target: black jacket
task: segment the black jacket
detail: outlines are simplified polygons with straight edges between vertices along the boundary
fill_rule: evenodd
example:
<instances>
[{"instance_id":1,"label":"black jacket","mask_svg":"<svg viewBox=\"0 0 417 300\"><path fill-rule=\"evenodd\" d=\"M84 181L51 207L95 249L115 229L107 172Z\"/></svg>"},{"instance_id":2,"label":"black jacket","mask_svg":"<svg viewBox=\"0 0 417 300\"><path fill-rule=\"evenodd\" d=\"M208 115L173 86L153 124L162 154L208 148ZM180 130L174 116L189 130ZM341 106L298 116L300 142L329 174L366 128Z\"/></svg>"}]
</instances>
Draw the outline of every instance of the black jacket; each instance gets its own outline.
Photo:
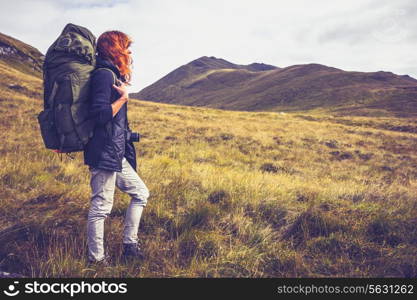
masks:
<instances>
[{"instance_id":1,"label":"black jacket","mask_svg":"<svg viewBox=\"0 0 417 300\"><path fill-rule=\"evenodd\" d=\"M90 103L89 114L90 118L94 118L96 122L93 136L84 148L84 163L93 167L110 171L122 172L122 159L124 156L136 171L136 152L133 143L126 140L126 133L130 130L127 117L127 103L124 104L114 117L112 115L112 109L111 104L121 96L113 86L114 81L113 76L109 70L94 70L91 76ZM111 62L97 55L96 68L106 68L111 69L119 80L123 80L117 67Z\"/></svg>"}]
</instances>

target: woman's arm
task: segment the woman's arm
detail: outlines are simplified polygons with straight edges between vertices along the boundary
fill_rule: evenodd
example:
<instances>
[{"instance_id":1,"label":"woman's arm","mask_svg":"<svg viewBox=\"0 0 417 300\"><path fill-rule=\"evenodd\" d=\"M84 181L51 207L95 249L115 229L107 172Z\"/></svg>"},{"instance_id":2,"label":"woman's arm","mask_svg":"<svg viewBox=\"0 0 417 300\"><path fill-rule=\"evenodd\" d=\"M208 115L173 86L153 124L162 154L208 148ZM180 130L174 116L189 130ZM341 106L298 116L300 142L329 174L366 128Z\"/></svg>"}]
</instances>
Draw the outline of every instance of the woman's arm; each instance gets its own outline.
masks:
<instances>
[{"instance_id":1,"label":"woman's arm","mask_svg":"<svg viewBox=\"0 0 417 300\"><path fill-rule=\"evenodd\" d=\"M103 125L112 119L111 92L111 87L113 82L113 78L111 73L105 70L98 70L92 74L91 81L91 90L90 94L91 98L91 102L89 112L90 117L96 119L96 121L99 125Z\"/></svg>"},{"instance_id":2,"label":"woman's arm","mask_svg":"<svg viewBox=\"0 0 417 300\"><path fill-rule=\"evenodd\" d=\"M129 100L128 91L127 93L126 85L122 83L123 84L119 87L113 84L113 86L119 93L121 95L119 99L112 103L113 115L114 116L120 109L123 105L125 103Z\"/></svg>"},{"instance_id":3,"label":"woman's arm","mask_svg":"<svg viewBox=\"0 0 417 300\"><path fill-rule=\"evenodd\" d=\"M98 124L104 125L113 118L120 109L124 103L128 101L128 96L127 91L118 99L111 104L111 95L113 83L113 77L111 73L105 70L98 70L92 75L91 82L91 104L89 112L91 118L95 118Z\"/></svg>"},{"instance_id":4,"label":"woman's arm","mask_svg":"<svg viewBox=\"0 0 417 300\"><path fill-rule=\"evenodd\" d=\"M114 117L121 108L123 105L123 104L127 102L127 99L120 97L122 98L120 98L111 104L112 108L112 116Z\"/></svg>"}]
</instances>

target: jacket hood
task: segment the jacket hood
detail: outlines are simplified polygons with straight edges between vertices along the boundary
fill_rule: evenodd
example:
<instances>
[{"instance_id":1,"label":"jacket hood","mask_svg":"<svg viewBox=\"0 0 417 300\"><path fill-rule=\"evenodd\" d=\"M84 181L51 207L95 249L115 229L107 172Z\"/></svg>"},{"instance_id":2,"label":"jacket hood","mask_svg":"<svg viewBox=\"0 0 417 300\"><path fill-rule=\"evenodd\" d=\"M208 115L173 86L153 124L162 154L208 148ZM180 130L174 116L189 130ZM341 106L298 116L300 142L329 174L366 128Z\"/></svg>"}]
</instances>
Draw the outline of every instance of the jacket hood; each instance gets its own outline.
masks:
<instances>
[{"instance_id":1,"label":"jacket hood","mask_svg":"<svg viewBox=\"0 0 417 300\"><path fill-rule=\"evenodd\" d=\"M121 76L119 69L109 60L99 55L96 58L96 68L107 68L111 69L116 75L119 80Z\"/></svg>"}]
</instances>

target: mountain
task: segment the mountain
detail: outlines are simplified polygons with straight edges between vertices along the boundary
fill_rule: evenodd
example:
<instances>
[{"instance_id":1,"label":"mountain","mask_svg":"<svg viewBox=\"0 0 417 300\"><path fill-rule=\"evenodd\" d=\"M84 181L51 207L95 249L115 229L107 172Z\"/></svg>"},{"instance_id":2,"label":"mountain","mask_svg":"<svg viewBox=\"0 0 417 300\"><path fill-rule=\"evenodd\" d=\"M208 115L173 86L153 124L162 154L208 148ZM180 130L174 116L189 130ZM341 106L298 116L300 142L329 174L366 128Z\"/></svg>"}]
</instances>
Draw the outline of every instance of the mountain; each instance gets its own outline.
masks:
<instances>
[{"instance_id":1,"label":"mountain","mask_svg":"<svg viewBox=\"0 0 417 300\"><path fill-rule=\"evenodd\" d=\"M403 113L414 109L417 102L417 80L407 75L400 76L389 72L357 72L347 71L318 64L311 64L295 65L283 68L257 63L246 65L237 65L220 58L203 56L184 65L171 72L159 80L137 93L133 93L131 97L144 100L184 105L201 106L234 110L259 111L276 111L307 110L317 108L329 108L336 111L345 112L345 108L349 107L349 111L357 111L365 109L379 109Z\"/></svg>"},{"instance_id":2,"label":"mountain","mask_svg":"<svg viewBox=\"0 0 417 300\"><path fill-rule=\"evenodd\" d=\"M202 106L209 106L218 107L218 105L212 105L218 100L222 103L225 97L219 98L217 93L221 91L226 91L235 86L237 86L249 79L253 78L266 71L275 70L280 69L270 65L258 63L247 65L238 65L219 58L204 56L174 70L153 84L147 87L137 94L132 93L130 97L159 102L173 103ZM206 97L210 97L210 100L206 101Z\"/></svg>"},{"instance_id":3,"label":"mountain","mask_svg":"<svg viewBox=\"0 0 417 300\"><path fill-rule=\"evenodd\" d=\"M42 66L44 58L43 54L35 48L23 42L4 34L0 33L0 74L1 78L0 83L0 101L2 101L16 97L28 97L32 99L41 99L43 91L42 88Z\"/></svg>"},{"instance_id":4,"label":"mountain","mask_svg":"<svg viewBox=\"0 0 417 300\"><path fill-rule=\"evenodd\" d=\"M40 51L33 47L14 38L4 34L0 33L0 61L4 62L10 66L21 71L35 75L41 75L44 56Z\"/></svg>"},{"instance_id":5,"label":"mountain","mask_svg":"<svg viewBox=\"0 0 417 300\"><path fill-rule=\"evenodd\" d=\"M339 115L380 115L417 116L417 80L407 75L397 75L390 72L352 72L317 64L295 65L283 68L261 63L254 63L247 65L235 64L220 58L203 56L176 69L138 93L131 94L132 98L158 102L195 106L202 106L232 110L257 111L302 111L315 109L326 110ZM44 55L34 47L7 35L0 33L0 73L2 77L0 88L4 91L14 92L37 98L42 92L42 66Z\"/></svg>"}]
</instances>

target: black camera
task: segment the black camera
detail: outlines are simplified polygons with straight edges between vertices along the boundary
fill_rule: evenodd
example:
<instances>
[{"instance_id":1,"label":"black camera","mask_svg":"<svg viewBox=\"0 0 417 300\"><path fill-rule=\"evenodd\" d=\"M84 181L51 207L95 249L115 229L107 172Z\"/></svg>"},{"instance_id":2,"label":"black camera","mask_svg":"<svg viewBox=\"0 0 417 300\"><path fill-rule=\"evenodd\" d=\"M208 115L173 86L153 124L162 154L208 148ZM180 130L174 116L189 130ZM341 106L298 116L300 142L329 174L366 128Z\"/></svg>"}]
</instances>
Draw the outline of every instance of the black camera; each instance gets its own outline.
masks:
<instances>
[{"instance_id":1,"label":"black camera","mask_svg":"<svg viewBox=\"0 0 417 300\"><path fill-rule=\"evenodd\" d=\"M139 142L140 138L140 134L137 132L127 131L126 140L129 142Z\"/></svg>"}]
</instances>

